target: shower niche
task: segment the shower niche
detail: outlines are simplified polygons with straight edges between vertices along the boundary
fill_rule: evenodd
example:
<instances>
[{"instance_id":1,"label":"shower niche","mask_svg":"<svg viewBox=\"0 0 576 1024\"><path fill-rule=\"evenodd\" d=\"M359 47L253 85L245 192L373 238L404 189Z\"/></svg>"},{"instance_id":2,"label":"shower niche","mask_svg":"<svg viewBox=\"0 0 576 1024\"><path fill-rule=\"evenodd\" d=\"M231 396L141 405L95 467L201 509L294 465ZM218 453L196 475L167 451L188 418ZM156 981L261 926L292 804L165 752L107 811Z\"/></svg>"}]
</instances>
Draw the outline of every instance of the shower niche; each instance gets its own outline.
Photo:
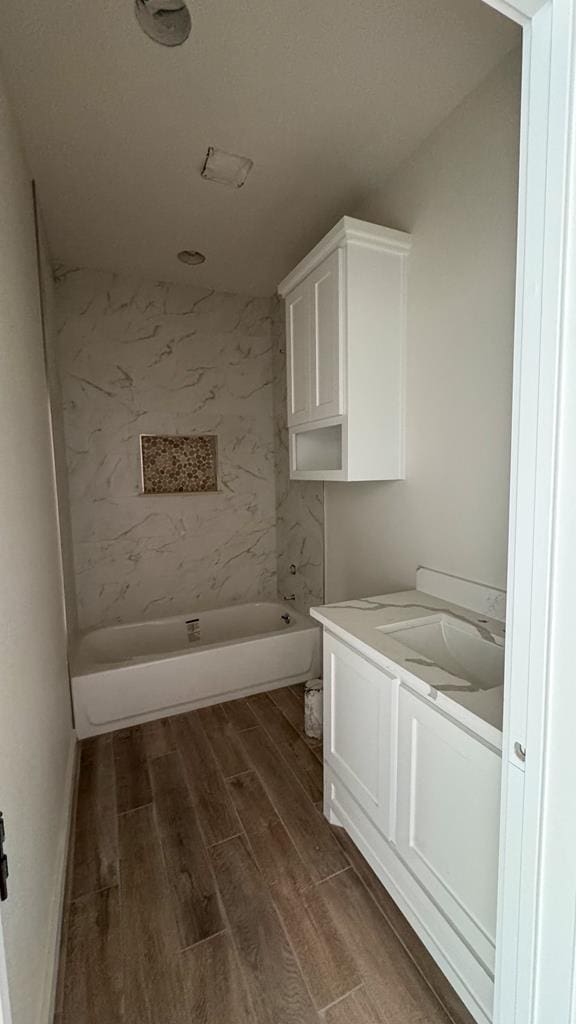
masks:
<instances>
[{"instance_id":1,"label":"shower niche","mask_svg":"<svg viewBox=\"0 0 576 1024\"><path fill-rule=\"evenodd\" d=\"M211 493L218 491L218 440L216 435L206 435L184 436L140 435L141 493L149 495Z\"/></svg>"}]
</instances>

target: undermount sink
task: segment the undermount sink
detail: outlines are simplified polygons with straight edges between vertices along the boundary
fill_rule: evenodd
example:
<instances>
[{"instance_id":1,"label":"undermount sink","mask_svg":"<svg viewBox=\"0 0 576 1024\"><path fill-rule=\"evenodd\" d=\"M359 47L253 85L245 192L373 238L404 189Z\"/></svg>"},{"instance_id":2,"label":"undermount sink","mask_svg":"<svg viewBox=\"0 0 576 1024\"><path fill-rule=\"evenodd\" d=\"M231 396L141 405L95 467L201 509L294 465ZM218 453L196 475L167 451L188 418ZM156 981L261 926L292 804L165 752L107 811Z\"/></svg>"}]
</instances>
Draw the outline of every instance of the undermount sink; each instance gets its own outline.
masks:
<instances>
[{"instance_id":1,"label":"undermount sink","mask_svg":"<svg viewBox=\"0 0 576 1024\"><path fill-rule=\"evenodd\" d=\"M416 663L440 668L480 689L489 689L502 685L504 677L504 647L502 642L483 637L477 627L445 613L376 628L426 660L415 659Z\"/></svg>"}]
</instances>

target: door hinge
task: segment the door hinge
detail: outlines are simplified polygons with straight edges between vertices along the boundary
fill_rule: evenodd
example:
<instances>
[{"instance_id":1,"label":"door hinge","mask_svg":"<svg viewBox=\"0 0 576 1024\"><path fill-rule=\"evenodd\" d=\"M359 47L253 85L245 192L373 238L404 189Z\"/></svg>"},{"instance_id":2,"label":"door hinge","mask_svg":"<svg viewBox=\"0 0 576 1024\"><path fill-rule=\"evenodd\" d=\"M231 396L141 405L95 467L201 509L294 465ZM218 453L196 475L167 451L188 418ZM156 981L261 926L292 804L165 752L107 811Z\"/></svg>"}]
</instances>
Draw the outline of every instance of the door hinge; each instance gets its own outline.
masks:
<instances>
[{"instance_id":1,"label":"door hinge","mask_svg":"<svg viewBox=\"0 0 576 1024\"><path fill-rule=\"evenodd\" d=\"M0 901L5 901L8 897L7 881L9 873L8 870L8 861L7 856L4 852L5 832L5 826L2 812L0 812Z\"/></svg>"}]
</instances>

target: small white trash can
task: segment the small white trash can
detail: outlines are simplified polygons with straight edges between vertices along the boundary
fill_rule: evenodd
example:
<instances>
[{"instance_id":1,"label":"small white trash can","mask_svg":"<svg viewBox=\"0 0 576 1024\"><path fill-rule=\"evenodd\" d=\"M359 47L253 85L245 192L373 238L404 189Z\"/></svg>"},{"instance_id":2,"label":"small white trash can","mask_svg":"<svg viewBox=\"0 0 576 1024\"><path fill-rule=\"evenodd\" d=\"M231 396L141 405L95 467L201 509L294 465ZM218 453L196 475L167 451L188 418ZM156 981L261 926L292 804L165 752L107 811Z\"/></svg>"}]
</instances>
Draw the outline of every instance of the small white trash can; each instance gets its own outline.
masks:
<instances>
[{"instance_id":1,"label":"small white trash can","mask_svg":"<svg viewBox=\"0 0 576 1024\"><path fill-rule=\"evenodd\" d=\"M323 683L321 678L316 678L306 682L305 687L305 732L308 737L317 739L321 739L323 735Z\"/></svg>"}]
</instances>

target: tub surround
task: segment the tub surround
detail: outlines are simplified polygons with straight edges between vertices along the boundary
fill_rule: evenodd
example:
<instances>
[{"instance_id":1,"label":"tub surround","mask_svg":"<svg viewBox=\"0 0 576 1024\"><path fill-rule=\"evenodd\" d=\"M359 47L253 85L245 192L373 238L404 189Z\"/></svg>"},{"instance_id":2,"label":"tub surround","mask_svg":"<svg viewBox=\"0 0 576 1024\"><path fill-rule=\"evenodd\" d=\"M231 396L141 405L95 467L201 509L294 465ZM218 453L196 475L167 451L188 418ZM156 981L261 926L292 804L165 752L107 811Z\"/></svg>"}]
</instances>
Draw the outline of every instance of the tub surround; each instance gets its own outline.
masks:
<instances>
[{"instance_id":1,"label":"tub surround","mask_svg":"<svg viewBox=\"0 0 576 1024\"><path fill-rule=\"evenodd\" d=\"M148 283L96 270L58 267L56 275L56 309L60 375L62 386L79 626L83 630L105 625L154 619L166 615L295 593L294 607L302 612L323 601L323 485L290 481L286 421L286 378L283 311L279 300L257 299L178 285ZM196 495L140 495L140 434L213 434L218 436L219 492Z\"/></svg>"},{"instance_id":2,"label":"tub surround","mask_svg":"<svg viewBox=\"0 0 576 1024\"><path fill-rule=\"evenodd\" d=\"M274 432L272 397L273 376L270 301L176 285L147 283L98 271L60 268L56 276L56 305L80 628L153 618L195 608L215 608L238 602L276 598L276 533ZM219 492L182 496L140 495L139 440L141 434L217 434L219 445Z\"/></svg>"},{"instance_id":3,"label":"tub surround","mask_svg":"<svg viewBox=\"0 0 576 1024\"><path fill-rule=\"evenodd\" d=\"M456 716L494 745L501 748L503 685L485 689L465 678L456 676L410 648L409 641L399 642L400 633L393 635L385 631L388 627L408 621L434 620L440 613L445 613L473 630L479 637L501 647L504 642L504 627L501 622L429 594L416 590L412 590L310 609L310 614L332 633L357 648L361 653L386 669L394 671L399 667L409 676L416 690L429 698L432 690L439 707Z\"/></svg>"}]
</instances>

